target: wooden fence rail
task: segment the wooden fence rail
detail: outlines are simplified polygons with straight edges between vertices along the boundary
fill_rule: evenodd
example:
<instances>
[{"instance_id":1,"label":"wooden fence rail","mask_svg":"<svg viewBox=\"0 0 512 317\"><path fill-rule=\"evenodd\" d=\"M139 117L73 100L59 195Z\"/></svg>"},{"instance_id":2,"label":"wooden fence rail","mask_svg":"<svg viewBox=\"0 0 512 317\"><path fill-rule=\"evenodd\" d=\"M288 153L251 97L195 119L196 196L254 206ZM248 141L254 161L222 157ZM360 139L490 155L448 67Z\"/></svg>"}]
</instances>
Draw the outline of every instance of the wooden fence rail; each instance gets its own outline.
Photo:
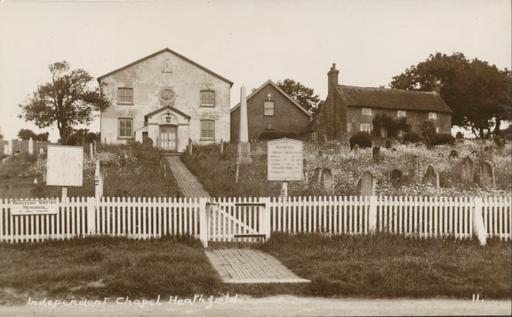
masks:
<instances>
[{"instance_id":1,"label":"wooden fence rail","mask_svg":"<svg viewBox=\"0 0 512 317\"><path fill-rule=\"evenodd\" d=\"M271 232L341 234L357 235L381 232L424 238L453 237L459 239L468 239L480 233L487 237L496 237L503 240L511 240L512 218L512 197L400 197L374 196L370 197L356 196L303 197L203 198L139 198L125 197L117 198L105 197L98 201L93 197L71 197L64 201L53 199L56 211L52 214L13 214L14 199L0 199L0 241L9 243L32 242L54 239L68 239L93 235L120 236L136 239L156 238L168 235L176 236L187 235L199 238L206 246L209 241L256 241L249 236L261 235L269 238ZM478 220L483 225L478 229Z\"/></svg>"}]
</instances>

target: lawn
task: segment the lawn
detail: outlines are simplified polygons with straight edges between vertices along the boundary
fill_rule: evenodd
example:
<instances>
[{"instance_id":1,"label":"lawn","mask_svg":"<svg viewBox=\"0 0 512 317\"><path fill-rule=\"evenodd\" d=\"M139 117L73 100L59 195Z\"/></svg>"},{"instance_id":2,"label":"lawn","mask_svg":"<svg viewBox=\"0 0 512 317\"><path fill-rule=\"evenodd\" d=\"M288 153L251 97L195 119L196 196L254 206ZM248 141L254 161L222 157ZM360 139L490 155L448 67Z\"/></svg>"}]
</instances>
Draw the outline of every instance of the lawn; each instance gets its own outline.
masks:
<instances>
[{"instance_id":1,"label":"lawn","mask_svg":"<svg viewBox=\"0 0 512 317\"><path fill-rule=\"evenodd\" d=\"M157 149L145 147L139 144L125 146L99 146L97 156L101 163L101 169L104 176L104 195L114 197L124 196L141 197L178 197L178 188L169 170L166 178L163 177L160 153ZM35 155L28 155L24 154L12 157L0 166L0 198L47 197L53 197L60 196L60 188L44 185L43 173L46 168L46 157L39 158ZM94 180L95 162L84 153L84 174L83 187L69 187L68 196L94 196ZM34 184L34 179L38 180L38 184Z\"/></svg>"},{"instance_id":2,"label":"lawn","mask_svg":"<svg viewBox=\"0 0 512 317\"><path fill-rule=\"evenodd\" d=\"M110 238L103 237L47 242L36 244L0 245L0 303L26 302L28 296L40 298L67 298L84 296L88 298L118 297L145 298L176 296L191 296L195 294L218 295L222 285L218 275L210 265L199 241L186 238L175 240L168 238L153 240L130 240L122 238Z\"/></svg>"},{"instance_id":3,"label":"lawn","mask_svg":"<svg viewBox=\"0 0 512 317\"><path fill-rule=\"evenodd\" d=\"M512 285L512 272L510 268L512 247L512 243L495 240L488 241L488 246L482 247L474 240L435 239L422 240L390 235L360 236L338 236L332 237L317 235L299 235L273 234L270 240L262 246L262 250L268 252L276 257L297 274L312 281L303 291L303 295L324 296L376 297L419 297L423 298L442 297L471 298L473 294L480 294L480 298L490 298L501 299L510 298Z\"/></svg>"},{"instance_id":4,"label":"lawn","mask_svg":"<svg viewBox=\"0 0 512 317\"><path fill-rule=\"evenodd\" d=\"M490 146L490 142L466 140L462 143L457 143L453 146L443 145L428 149L423 145L405 144L394 144L392 149L380 148L384 160L379 163L374 162L371 148L361 149L357 152L341 150L340 144L333 142L326 144L316 144L305 141L304 148L305 170L308 175L309 182L290 182L288 188L290 196L329 195L358 195L358 180L365 171L370 171L378 180L377 195L423 196L508 196L512 187L512 144L508 143L500 148L495 148L493 164L496 180L496 188L483 188L476 184L463 184L460 180L463 158L470 155L475 165L474 172L478 175L479 154L483 146ZM267 181L266 143L262 142L257 144L252 144L252 163L240 166L238 183L236 183L236 144L228 144L221 154L219 145L195 146L193 155L185 154L182 159L188 168L197 176L208 192L214 196L279 196L281 183ZM409 174L416 160L424 172L429 164L433 165L440 177L440 189L422 183L422 175L413 177ZM314 180L314 170L319 167L331 169L334 185L332 190L327 190L320 184ZM394 169L400 169L404 175L399 187L395 189L391 184L389 174ZM451 150L456 150L459 158L449 158Z\"/></svg>"}]
</instances>

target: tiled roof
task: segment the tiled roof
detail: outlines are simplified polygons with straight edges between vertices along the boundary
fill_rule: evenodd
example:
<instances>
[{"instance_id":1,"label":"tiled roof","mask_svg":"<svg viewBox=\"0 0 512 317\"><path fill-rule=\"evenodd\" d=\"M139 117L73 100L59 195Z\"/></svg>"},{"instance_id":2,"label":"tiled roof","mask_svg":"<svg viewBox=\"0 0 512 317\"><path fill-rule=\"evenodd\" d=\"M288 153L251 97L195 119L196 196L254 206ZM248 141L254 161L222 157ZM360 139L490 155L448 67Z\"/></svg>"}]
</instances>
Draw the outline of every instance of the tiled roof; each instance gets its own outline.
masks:
<instances>
[{"instance_id":1,"label":"tiled roof","mask_svg":"<svg viewBox=\"0 0 512 317\"><path fill-rule=\"evenodd\" d=\"M433 92L410 91L408 90L381 88L338 85L337 90L339 95L343 100L347 106L354 106L374 108L400 110L423 111L443 112L450 113L454 112L450 108L438 94Z\"/></svg>"}]
</instances>

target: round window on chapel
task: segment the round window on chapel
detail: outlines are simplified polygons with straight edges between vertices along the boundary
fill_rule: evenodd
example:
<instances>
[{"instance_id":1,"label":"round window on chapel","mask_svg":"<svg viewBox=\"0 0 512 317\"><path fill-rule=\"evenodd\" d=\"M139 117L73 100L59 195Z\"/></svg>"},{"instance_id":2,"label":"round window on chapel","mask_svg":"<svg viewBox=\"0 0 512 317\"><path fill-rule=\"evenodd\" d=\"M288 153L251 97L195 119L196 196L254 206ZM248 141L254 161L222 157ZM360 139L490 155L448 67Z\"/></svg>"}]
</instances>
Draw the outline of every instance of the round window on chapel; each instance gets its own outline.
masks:
<instances>
[{"instance_id":1,"label":"round window on chapel","mask_svg":"<svg viewBox=\"0 0 512 317\"><path fill-rule=\"evenodd\" d=\"M174 92L170 89L163 89L160 93L160 98L165 101L172 101L174 98Z\"/></svg>"}]
</instances>

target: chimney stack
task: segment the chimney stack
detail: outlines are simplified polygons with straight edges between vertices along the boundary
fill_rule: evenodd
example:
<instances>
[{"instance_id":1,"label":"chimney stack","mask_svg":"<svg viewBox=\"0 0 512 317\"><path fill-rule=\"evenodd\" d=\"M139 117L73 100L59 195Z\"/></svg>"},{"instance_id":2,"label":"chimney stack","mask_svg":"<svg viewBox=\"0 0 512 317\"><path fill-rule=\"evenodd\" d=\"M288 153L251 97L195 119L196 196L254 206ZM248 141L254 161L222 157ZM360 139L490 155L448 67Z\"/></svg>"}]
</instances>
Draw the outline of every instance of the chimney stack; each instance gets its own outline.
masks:
<instances>
[{"instance_id":1,"label":"chimney stack","mask_svg":"<svg viewBox=\"0 0 512 317\"><path fill-rule=\"evenodd\" d=\"M338 84L338 78L339 72L336 68L336 64L334 63L333 63L328 73L327 72L328 78L328 93L336 89L336 87Z\"/></svg>"}]
</instances>

